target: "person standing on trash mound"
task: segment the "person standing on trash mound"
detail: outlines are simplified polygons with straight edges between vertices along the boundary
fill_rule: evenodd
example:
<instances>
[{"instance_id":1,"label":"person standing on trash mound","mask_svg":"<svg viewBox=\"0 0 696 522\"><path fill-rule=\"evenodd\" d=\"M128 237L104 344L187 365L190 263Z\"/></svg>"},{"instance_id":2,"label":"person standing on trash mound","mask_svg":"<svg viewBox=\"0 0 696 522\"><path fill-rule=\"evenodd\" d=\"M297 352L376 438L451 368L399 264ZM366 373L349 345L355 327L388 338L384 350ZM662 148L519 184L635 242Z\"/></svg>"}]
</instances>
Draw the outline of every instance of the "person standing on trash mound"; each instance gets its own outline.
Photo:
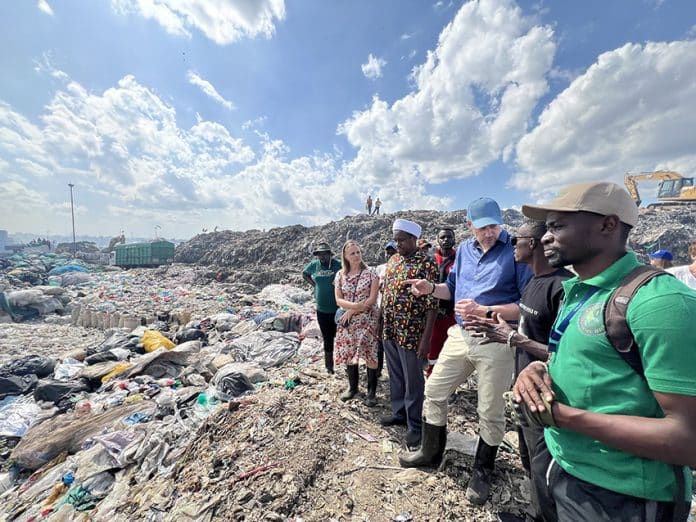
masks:
<instances>
[{"instance_id":1,"label":"person standing on trash mound","mask_svg":"<svg viewBox=\"0 0 696 522\"><path fill-rule=\"evenodd\" d=\"M333 359L334 341L336 331L335 314L338 307L336 303L334 289L334 279L336 274L341 268L340 262L332 257L333 253L328 243L323 242L318 244L313 253L316 258L306 265L302 273L303 278L314 288L317 320L323 337L325 366L329 374L334 374L334 363Z\"/></svg>"},{"instance_id":2,"label":"person standing on trash mound","mask_svg":"<svg viewBox=\"0 0 696 522\"><path fill-rule=\"evenodd\" d=\"M346 312L339 318L335 344L335 364L345 364L349 383L347 391L340 398L344 401L353 399L357 393L359 378L358 367L360 358L364 359L367 367L367 406L376 406L377 370L378 365L377 354L377 340L379 315L376 303L379 290L379 278L374 270L364 263L359 245L352 239L344 244L342 251L342 269L336 276L334 284L336 303Z\"/></svg>"},{"instance_id":3,"label":"person standing on trash mound","mask_svg":"<svg viewBox=\"0 0 696 522\"><path fill-rule=\"evenodd\" d=\"M382 302L383 332L383 343L389 374L392 415L379 419L382 426L407 425L406 446L411 447L421 445L421 423L424 388L424 376L423 367L428 356L432 331L436 316L438 303L433 296L415 296L406 284L407 280L420 279L435 281L438 277L437 265L417 249L416 241L421 236L421 226L411 221L398 219L393 222L393 238L397 247L397 253L389 259L385 274Z\"/></svg>"}]
</instances>

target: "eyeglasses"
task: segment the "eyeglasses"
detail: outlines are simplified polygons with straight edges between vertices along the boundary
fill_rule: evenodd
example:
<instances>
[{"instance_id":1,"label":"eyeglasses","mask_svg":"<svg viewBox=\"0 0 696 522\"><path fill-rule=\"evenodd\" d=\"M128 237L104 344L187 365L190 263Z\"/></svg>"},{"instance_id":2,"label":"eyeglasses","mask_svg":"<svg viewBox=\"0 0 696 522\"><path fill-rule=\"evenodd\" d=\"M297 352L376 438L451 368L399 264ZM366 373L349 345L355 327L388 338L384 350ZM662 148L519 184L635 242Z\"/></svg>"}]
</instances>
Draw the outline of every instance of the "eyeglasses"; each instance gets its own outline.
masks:
<instances>
[{"instance_id":1,"label":"eyeglasses","mask_svg":"<svg viewBox=\"0 0 696 522\"><path fill-rule=\"evenodd\" d=\"M517 245L519 239L538 239L532 236L512 236L510 240L513 247Z\"/></svg>"}]
</instances>

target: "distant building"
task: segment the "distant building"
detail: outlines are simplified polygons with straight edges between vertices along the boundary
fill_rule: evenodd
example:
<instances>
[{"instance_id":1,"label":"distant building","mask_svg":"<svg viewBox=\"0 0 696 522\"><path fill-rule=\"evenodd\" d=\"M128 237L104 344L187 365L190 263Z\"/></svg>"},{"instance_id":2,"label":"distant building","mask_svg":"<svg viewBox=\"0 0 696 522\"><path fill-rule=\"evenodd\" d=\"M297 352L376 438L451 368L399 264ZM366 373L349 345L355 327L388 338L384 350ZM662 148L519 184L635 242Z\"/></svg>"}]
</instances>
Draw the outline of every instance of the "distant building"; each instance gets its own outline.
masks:
<instances>
[{"instance_id":1,"label":"distant building","mask_svg":"<svg viewBox=\"0 0 696 522\"><path fill-rule=\"evenodd\" d=\"M9 238L8 232L5 230L0 230L0 252L2 252L5 250L5 246L8 244Z\"/></svg>"}]
</instances>

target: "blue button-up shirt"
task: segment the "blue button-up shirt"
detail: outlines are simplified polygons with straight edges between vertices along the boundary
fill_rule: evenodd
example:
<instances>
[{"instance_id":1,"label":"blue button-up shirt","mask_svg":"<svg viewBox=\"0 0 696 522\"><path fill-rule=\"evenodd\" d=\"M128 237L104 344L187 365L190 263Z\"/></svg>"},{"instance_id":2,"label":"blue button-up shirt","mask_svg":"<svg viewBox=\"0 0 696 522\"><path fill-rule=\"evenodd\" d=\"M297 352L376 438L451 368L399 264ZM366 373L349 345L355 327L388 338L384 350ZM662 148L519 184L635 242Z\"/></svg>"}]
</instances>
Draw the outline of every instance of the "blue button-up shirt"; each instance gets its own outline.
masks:
<instances>
[{"instance_id":1,"label":"blue button-up shirt","mask_svg":"<svg viewBox=\"0 0 696 522\"><path fill-rule=\"evenodd\" d=\"M482 306L489 306L513 303L519 303L522 292L533 275L531 269L525 264L515 262L509 232L502 230L496 242L491 249L484 253L476 239L472 237L461 244L457 251L455 263L449 274L446 282L455 303L462 299L472 299ZM456 319L458 323L462 325L462 319L457 314Z\"/></svg>"}]
</instances>

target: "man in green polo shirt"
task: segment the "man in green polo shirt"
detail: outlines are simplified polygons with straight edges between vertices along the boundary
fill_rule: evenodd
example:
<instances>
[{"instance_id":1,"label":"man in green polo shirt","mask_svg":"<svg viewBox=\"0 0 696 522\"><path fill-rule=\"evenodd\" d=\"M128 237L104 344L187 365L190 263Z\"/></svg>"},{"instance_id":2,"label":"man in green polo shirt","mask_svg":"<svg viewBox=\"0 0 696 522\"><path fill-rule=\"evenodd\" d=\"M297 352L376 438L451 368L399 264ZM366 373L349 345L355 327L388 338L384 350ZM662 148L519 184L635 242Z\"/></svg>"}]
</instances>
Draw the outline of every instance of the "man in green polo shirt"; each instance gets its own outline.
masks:
<instances>
[{"instance_id":1,"label":"man in green polo shirt","mask_svg":"<svg viewBox=\"0 0 696 522\"><path fill-rule=\"evenodd\" d=\"M625 251L628 234L637 222L639 212L627 192L616 184L603 182L572 185L547 205L523 205L523 215L546 222L548 230L542 239L545 255L553 267L572 265L578 276L564 282L565 300L554 325L555 339L549 343L550 363L534 362L521 373L513 389L514 399L532 412L543 413L548 426L545 430L545 448L539 448L531 468L546 521L608 520L613 521L686 520L691 494L691 474L687 468L696 466L696 345L696 293L670 276L655 277L638 290L629 305L626 316L640 355L644 374L639 374L623 359L606 337L603 312L606 301L625 276L640 264L634 253Z\"/></svg>"},{"instance_id":2,"label":"man in green polo shirt","mask_svg":"<svg viewBox=\"0 0 696 522\"><path fill-rule=\"evenodd\" d=\"M313 252L315 259L308 263L303 270L302 275L304 280L308 282L314 289L317 320L323 337L325 366L329 374L334 374L334 368L333 351L336 332L335 314L338 307L335 299L334 282L335 275L341 268L341 262L334 258L329 243L322 242L317 245Z\"/></svg>"}]
</instances>

